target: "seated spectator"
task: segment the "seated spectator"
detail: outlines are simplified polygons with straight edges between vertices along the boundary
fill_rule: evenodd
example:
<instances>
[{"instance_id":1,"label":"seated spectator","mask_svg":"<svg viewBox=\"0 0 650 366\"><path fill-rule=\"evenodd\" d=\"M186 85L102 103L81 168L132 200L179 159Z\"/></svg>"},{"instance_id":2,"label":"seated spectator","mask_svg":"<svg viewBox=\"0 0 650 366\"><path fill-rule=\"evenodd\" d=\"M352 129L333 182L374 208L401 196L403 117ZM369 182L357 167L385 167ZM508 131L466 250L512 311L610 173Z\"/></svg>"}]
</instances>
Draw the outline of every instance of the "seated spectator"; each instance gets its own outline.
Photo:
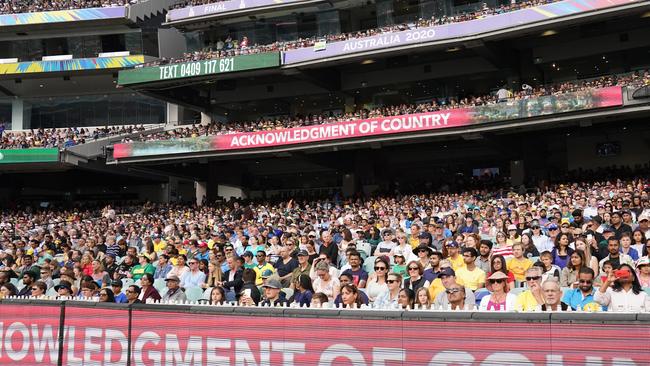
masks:
<instances>
[{"instance_id":1,"label":"seated spectator","mask_svg":"<svg viewBox=\"0 0 650 366\"><path fill-rule=\"evenodd\" d=\"M114 298L116 303L127 303L128 301L125 293L122 292L123 284L121 280L117 279L118 280L112 280L111 283L111 288L114 294Z\"/></svg>"},{"instance_id":2,"label":"seated spectator","mask_svg":"<svg viewBox=\"0 0 650 366\"><path fill-rule=\"evenodd\" d=\"M161 296L157 290L153 285L154 281L152 273L144 273L140 280L141 292L137 298L143 303L147 303L147 300L151 300L156 301L161 300Z\"/></svg>"},{"instance_id":3,"label":"seated spectator","mask_svg":"<svg viewBox=\"0 0 650 366\"><path fill-rule=\"evenodd\" d=\"M445 290L447 290L453 286L462 286L457 282L455 273L453 269L449 268L443 268L438 276ZM435 304L438 308L445 309L449 307L448 297L446 291L443 291L435 297ZM465 299L464 304L473 304L476 302L475 297L473 293L470 289L464 286Z\"/></svg>"},{"instance_id":4,"label":"seated spectator","mask_svg":"<svg viewBox=\"0 0 650 366\"><path fill-rule=\"evenodd\" d=\"M513 311L515 308L515 303L518 297L508 292L511 290L508 283L508 276L501 271L496 271L488 277L487 289L491 293L482 298L479 306L480 310L489 311Z\"/></svg>"},{"instance_id":5,"label":"seated spectator","mask_svg":"<svg viewBox=\"0 0 650 366\"><path fill-rule=\"evenodd\" d=\"M377 298L374 302L375 308L383 309L392 308L397 308L399 303L399 294L401 287L402 280L402 276L391 272L389 273L386 281L387 285L387 289L381 294Z\"/></svg>"},{"instance_id":6,"label":"seated spectator","mask_svg":"<svg viewBox=\"0 0 650 366\"><path fill-rule=\"evenodd\" d=\"M398 300L398 304L400 308L404 310L413 309L414 307L414 301L415 295L413 291L411 289L407 288L401 288L399 291Z\"/></svg>"},{"instance_id":7,"label":"seated spectator","mask_svg":"<svg viewBox=\"0 0 650 366\"><path fill-rule=\"evenodd\" d=\"M245 306L256 306L261 300L261 295L259 290L256 284L256 273L253 269L247 268L243 271L242 278L243 284L239 299L239 304Z\"/></svg>"},{"instance_id":8,"label":"seated spectator","mask_svg":"<svg viewBox=\"0 0 650 366\"><path fill-rule=\"evenodd\" d=\"M650 257L643 257L638 260L636 265L638 278L642 288L650 288Z\"/></svg>"},{"instance_id":9,"label":"seated spectator","mask_svg":"<svg viewBox=\"0 0 650 366\"><path fill-rule=\"evenodd\" d=\"M595 288L593 287L595 278L595 273L591 268L583 267L579 270L578 277L578 286L567 291L562 298L562 302L567 304L574 310L579 310L593 312L603 310L603 307L599 304L595 302L594 298Z\"/></svg>"},{"instance_id":10,"label":"seated spectator","mask_svg":"<svg viewBox=\"0 0 650 366\"><path fill-rule=\"evenodd\" d=\"M312 301L310 307L315 308L324 308L328 307L329 302L328 299L327 295L326 295L322 293L315 293L313 297L312 296Z\"/></svg>"},{"instance_id":11,"label":"seated spectator","mask_svg":"<svg viewBox=\"0 0 650 366\"><path fill-rule=\"evenodd\" d=\"M193 287L197 287L201 288L206 280L206 274L199 270L199 261L196 259L190 259L188 262L190 270L184 273L180 278L180 284L181 288L185 289Z\"/></svg>"},{"instance_id":12,"label":"seated spectator","mask_svg":"<svg viewBox=\"0 0 650 366\"><path fill-rule=\"evenodd\" d=\"M340 305L344 308L361 308L362 305L364 305L361 295L361 291L353 284L349 283L341 287L340 295L341 299Z\"/></svg>"},{"instance_id":13,"label":"seated spectator","mask_svg":"<svg viewBox=\"0 0 650 366\"><path fill-rule=\"evenodd\" d=\"M294 294L290 301L295 303L302 307L309 307L311 303L314 292L311 279L308 275L304 274L300 274L295 281L292 287L294 288Z\"/></svg>"},{"instance_id":14,"label":"seated spectator","mask_svg":"<svg viewBox=\"0 0 650 366\"><path fill-rule=\"evenodd\" d=\"M375 259L374 262L374 272L371 274L369 276L366 288L366 293L370 301L374 302L377 298L380 295L388 289L387 282L388 274L390 270L390 264L387 258L382 256Z\"/></svg>"},{"instance_id":15,"label":"seated spectator","mask_svg":"<svg viewBox=\"0 0 650 366\"><path fill-rule=\"evenodd\" d=\"M609 311L621 312L626 311L633 311L637 312L644 311L647 295L642 289L635 271L630 265L622 264L618 270L612 271L594 296L594 300L600 304L607 307Z\"/></svg>"},{"instance_id":16,"label":"seated spectator","mask_svg":"<svg viewBox=\"0 0 650 366\"><path fill-rule=\"evenodd\" d=\"M445 290L446 297L448 304L450 310L467 310L470 305L473 309L473 304L468 304L465 302L466 296L466 288L458 284L453 284ZM442 310L448 310L443 308Z\"/></svg>"},{"instance_id":17,"label":"seated spectator","mask_svg":"<svg viewBox=\"0 0 650 366\"><path fill-rule=\"evenodd\" d=\"M553 256L551 252L545 251L540 254L540 261L543 265L542 270L543 268L543 281L552 278L560 279L562 269L553 263Z\"/></svg>"},{"instance_id":18,"label":"seated spectator","mask_svg":"<svg viewBox=\"0 0 650 366\"><path fill-rule=\"evenodd\" d=\"M275 278L270 278L263 286L264 290L265 298L262 302L262 306L284 306L288 305L284 292L281 291L282 287L280 281Z\"/></svg>"},{"instance_id":19,"label":"seated spectator","mask_svg":"<svg viewBox=\"0 0 650 366\"><path fill-rule=\"evenodd\" d=\"M141 289L139 286L135 285L130 285L125 292L127 298L128 304L133 304L142 302L139 298L141 293Z\"/></svg>"},{"instance_id":20,"label":"seated spectator","mask_svg":"<svg viewBox=\"0 0 650 366\"><path fill-rule=\"evenodd\" d=\"M329 302L333 302L338 295L339 294L340 284L337 278L331 276L330 271L329 272L330 267L326 261L324 260L318 262L315 266L317 277L312 283L315 292L318 292L326 294Z\"/></svg>"},{"instance_id":21,"label":"seated spectator","mask_svg":"<svg viewBox=\"0 0 650 366\"><path fill-rule=\"evenodd\" d=\"M32 286L31 287L31 295L29 296L36 297L44 297L47 291L47 284L40 280L35 282L34 282Z\"/></svg>"},{"instance_id":22,"label":"seated spectator","mask_svg":"<svg viewBox=\"0 0 650 366\"><path fill-rule=\"evenodd\" d=\"M411 261L407 266L409 278L405 279L403 287L415 291L422 287L429 288L430 284L427 280L422 277L424 270L422 266L419 261Z\"/></svg>"},{"instance_id":23,"label":"seated spectator","mask_svg":"<svg viewBox=\"0 0 650 366\"><path fill-rule=\"evenodd\" d=\"M562 291L559 282L554 278L548 280L542 284L542 289L544 296L544 304L542 304L541 309L543 311L564 311L568 310L569 306L565 303L561 301L562 297Z\"/></svg>"},{"instance_id":24,"label":"seated spectator","mask_svg":"<svg viewBox=\"0 0 650 366\"><path fill-rule=\"evenodd\" d=\"M416 291L415 296L415 305L414 305L416 309L431 309L431 307L433 303L432 299L430 297L428 288L421 287Z\"/></svg>"},{"instance_id":25,"label":"seated spectator","mask_svg":"<svg viewBox=\"0 0 650 366\"><path fill-rule=\"evenodd\" d=\"M69 281L63 280L61 280L58 285L57 285L53 288L57 291L58 297L56 298L65 298L72 297L73 295L72 289L72 285Z\"/></svg>"},{"instance_id":26,"label":"seated spectator","mask_svg":"<svg viewBox=\"0 0 650 366\"><path fill-rule=\"evenodd\" d=\"M224 289L221 287L214 287L210 289L209 302L210 305L222 305L226 302L226 297Z\"/></svg>"},{"instance_id":27,"label":"seated spectator","mask_svg":"<svg viewBox=\"0 0 650 366\"><path fill-rule=\"evenodd\" d=\"M528 289L518 295L515 305L515 310L525 312L534 311L544 303L543 291L541 287L542 271L537 267L532 267L526 271L525 278Z\"/></svg>"},{"instance_id":28,"label":"seated spectator","mask_svg":"<svg viewBox=\"0 0 650 366\"><path fill-rule=\"evenodd\" d=\"M486 278L499 271L507 275L507 282L509 289L515 289L515 279L514 275L511 271L507 270L507 266L506 261L504 257L500 255L493 255L490 264L491 271L487 273Z\"/></svg>"},{"instance_id":29,"label":"seated spectator","mask_svg":"<svg viewBox=\"0 0 650 366\"><path fill-rule=\"evenodd\" d=\"M475 291L480 288L485 287L486 273L475 265L478 255L478 251L474 248L464 248L462 251L463 258L466 266L459 268L456 272L455 270L457 280L459 284L468 287L470 290Z\"/></svg>"},{"instance_id":30,"label":"seated spectator","mask_svg":"<svg viewBox=\"0 0 650 366\"><path fill-rule=\"evenodd\" d=\"M523 245L520 243L516 243L512 245L512 252L513 256L507 263L507 269L512 272L514 276L516 281L523 282L525 278L525 274L528 269L532 267L533 263L531 260L523 256Z\"/></svg>"},{"instance_id":31,"label":"seated spectator","mask_svg":"<svg viewBox=\"0 0 650 366\"><path fill-rule=\"evenodd\" d=\"M562 269L560 279L560 286L565 287L569 287L576 288L578 285L577 279L579 270L586 266L586 261L584 251L577 249L571 254L569 262L566 267Z\"/></svg>"},{"instance_id":32,"label":"seated spectator","mask_svg":"<svg viewBox=\"0 0 650 366\"><path fill-rule=\"evenodd\" d=\"M181 303L187 300L187 298L184 292L180 287L180 279L175 275L171 275L165 279L167 290L162 297L162 302L176 302Z\"/></svg>"},{"instance_id":33,"label":"seated spectator","mask_svg":"<svg viewBox=\"0 0 650 366\"><path fill-rule=\"evenodd\" d=\"M114 303L115 303L115 297L113 291L109 288L102 288L99 292L99 302Z\"/></svg>"}]
</instances>

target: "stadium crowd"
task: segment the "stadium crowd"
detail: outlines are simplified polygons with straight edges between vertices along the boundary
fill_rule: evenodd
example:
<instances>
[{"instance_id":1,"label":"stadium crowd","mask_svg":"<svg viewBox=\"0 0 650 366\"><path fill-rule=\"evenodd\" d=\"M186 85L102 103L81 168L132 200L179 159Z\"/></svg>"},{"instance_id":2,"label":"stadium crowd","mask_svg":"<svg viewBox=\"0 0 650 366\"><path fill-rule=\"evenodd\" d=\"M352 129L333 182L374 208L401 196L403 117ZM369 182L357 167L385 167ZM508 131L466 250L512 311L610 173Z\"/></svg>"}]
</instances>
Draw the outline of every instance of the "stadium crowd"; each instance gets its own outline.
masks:
<instances>
[{"instance_id":1,"label":"stadium crowd","mask_svg":"<svg viewBox=\"0 0 650 366\"><path fill-rule=\"evenodd\" d=\"M213 305L232 301L244 306L265 305L368 307L374 308L477 309L484 311L645 311L650 305L647 293L650 289L650 181L645 178L616 179L553 185L528 193L509 190L381 196L372 198L326 199L311 201L260 202L220 201L195 205L173 204L127 204L97 208L80 206L70 209L5 208L0 219L0 296L66 297L75 296L105 302L133 303L157 301L174 302L200 299ZM609 170L617 174L626 170Z\"/></svg>"},{"instance_id":2,"label":"stadium crowd","mask_svg":"<svg viewBox=\"0 0 650 366\"><path fill-rule=\"evenodd\" d=\"M28 13L50 11L66 10L90 8L125 6L137 3L139 0L58 0L54 1L34 0L0 0L0 14L9 14Z\"/></svg>"},{"instance_id":3,"label":"stadium crowd","mask_svg":"<svg viewBox=\"0 0 650 366\"><path fill-rule=\"evenodd\" d=\"M245 122L230 122L224 123L216 121L205 125L194 125L187 127L182 127L154 134L144 134L135 139L125 138L122 142L167 140L171 139L250 132L266 131L363 119L420 113L488 105L495 105L500 102L582 91L595 88L601 88L611 86L650 85L650 72L646 70L622 75L611 75L589 80L561 83L556 85L533 87L523 83L521 90L515 91L501 88L492 94L480 96L470 96L459 99L435 100L429 103L391 106L382 106L371 109L363 109L353 112L336 115L332 114L314 115L301 115L270 119L263 118L255 121Z\"/></svg>"},{"instance_id":4,"label":"stadium crowd","mask_svg":"<svg viewBox=\"0 0 650 366\"><path fill-rule=\"evenodd\" d=\"M57 128L46 129L42 128L28 131L22 131L0 130L0 149L50 148L56 147L61 148L65 148L77 145L107 137L140 132L145 131L144 125L134 126L114 126L90 129L88 128Z\"/></svg>"},{"instance_id":5,"label":"stadium crowd","mask_svg":"<svg viewBox=\"0 0 650 366\"><path fill-rule=\"evenodd\" d=\"M449 16L445 15L438 17L433 16L429 19L419 19L415 22L392 25L373 29L305 38L300 38L289 41L277 41L267 45L250 44L248 37L244 36L241 40L228 37L224 40L219 40L215 43L210 43L200 51L185 53L181 58L165 58L144 64L139 67L151 66L236 56L240 55L282 51L315 46L318 41L335 42L369 37L381 34L391 33L439 25L469 21L495 15L555 2L560 0L534 0L530 1L515 1L495 7L490 7L484 2L482 8L472 12L463 12ZM191 0L186 3L179 4L178 7L201 5L218 2L214 0Z\"/></svg>"}]
</instances>

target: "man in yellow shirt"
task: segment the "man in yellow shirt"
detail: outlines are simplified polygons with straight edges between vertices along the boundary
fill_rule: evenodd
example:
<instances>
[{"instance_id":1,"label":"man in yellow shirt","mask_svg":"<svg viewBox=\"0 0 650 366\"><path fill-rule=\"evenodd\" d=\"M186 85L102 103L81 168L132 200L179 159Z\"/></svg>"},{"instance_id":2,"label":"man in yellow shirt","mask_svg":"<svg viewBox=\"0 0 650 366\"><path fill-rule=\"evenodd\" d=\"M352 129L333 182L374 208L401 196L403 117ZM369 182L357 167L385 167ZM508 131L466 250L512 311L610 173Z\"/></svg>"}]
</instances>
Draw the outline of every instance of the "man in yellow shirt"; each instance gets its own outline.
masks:
<instances>
[{"instance_id":1,"label":"man in yellow shirt","mask_svg":"<svg viewBox=\"0 0 650 366\"><path fill-rule=\"evenodd\" d=\"M459 245L456 241L452 240L448 240L445 244L446 248L447 248L448 258L454 271L456 271L460 268L465 267L465 262L462 255L459 254L460 250Z\"/></svg>"},{"instance_id":2,"label":"man in yellow shirt","mask_svg":"<svg viewBox=\"0 0 650 366\"><path fill-rule=\"evenodd\" d=\"M153 236L154 252L159 253L160 253L164 250L167 245L167 242L160 237L160 235L156 234Z\"/></svg>"},{"instance_id":3,"label":"man in yellow shirt","mask_svg":"<svg viewBox=\"0 0 650 366\"><path fill-rule=\"evenodd\" d=\"M271 273L275 273L275 269L270 263L266 262L266 253L263 251L258 251L256 255L258 263L253 269L256 273L256 285L261 286L263 282L262 274L267 270L271 271Z\"/></svg>"},{"instance_id":4,"label":"man in yellow shirt","mask_svg":"<svg viewBox=\"0 0 650 366\"><path fill-rule=\"evenodd\" d=\"M457 283L463 286L467 287L473 291L485 287L486 273L481 269L476 267L475 261L478 256L478 251L474 248L464 248L462 251L462 256L466 267L462 267L456 270Z\"/></svg>"},{"instance_id":5,"label":"man in yellow shirt","mask_svg":"<svg viewBox=\"0 0 650 366\"><path fill-rule=\"evenodd\" d=\"M530 259L523 257L523 245L520 243L516 243L512 245L513 257L507 263L507 269L512 272L514 276L516 281L523 282L525 278L524 274L525 274L527 270L531 268L534 265Z\"/></svg>"},{"instance_id":6,"label":"man in yellow shirt","mask_svg":"<svg viewBox=\"0 0 650 366\"><path fill-rule=\"evenodd\" d=\"M525 272L526 276L525 277L528 288L527 290L518 295L515 304L515 310L521 312L532 311L536 311L538 307L544 303L543 291L541 286L542 278L542 270L538 267L532 267Z\"/></svg>"}]
</instances>

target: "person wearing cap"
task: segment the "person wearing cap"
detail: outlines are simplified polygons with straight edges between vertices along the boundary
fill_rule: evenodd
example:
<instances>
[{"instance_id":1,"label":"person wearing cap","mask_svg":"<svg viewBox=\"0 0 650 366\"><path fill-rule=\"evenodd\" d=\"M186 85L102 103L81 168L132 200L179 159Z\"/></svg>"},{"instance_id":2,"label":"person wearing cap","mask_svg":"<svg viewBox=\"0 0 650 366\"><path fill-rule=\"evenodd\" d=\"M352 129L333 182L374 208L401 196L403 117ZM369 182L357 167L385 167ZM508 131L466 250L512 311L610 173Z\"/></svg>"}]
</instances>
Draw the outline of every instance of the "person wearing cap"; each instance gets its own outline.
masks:
<instances>
[{"instance_id":1,"label":"person wearing cap","mask_svg":"<svg viewBox=\"0 0 650 366\"><path fill-rule=\"evenodd\" d=\"M643 288L650 288L650 257L646 256L639 259L636 264L636 268L638 277L640 283Z\"/></svg>"},{"instance_id":2,"label":"person wearing cap","mask_svg":"<svg viewBox=\"0 0 650 366\"><path fill-rule=\"evenodd\" d=\"M456 272L457 281L460 285L464 285L473 291L485 287L486 276L486 272L476 266L476 260L478 256L478 251L474 248L464 248L462 251L462 255L465 263L464 267L459 268Z\"/></svg>"},{"instance_id":3,"label":"person wearing cap","mask_svg":"<svg viewBox=\"0 0 650 366\"><path fill-rule=\"evenodd\" d=\"M58 295L58 297L71 297L72 295L72 285L69 281L63 280L61 280L54 288Z\"/></svg>"},{"instance_id":4,"label":"person wearing cap","mask_svg":"<svg viewBox=\"0 0 650 366\"><path fill-rule=\"evenodd\" d=\"M198 245L198 251L194 254L193 258L194 258L200 261L205 260L209 261L210 259L210 255L208 246L207 242L203 241L201 241Z\"/></svg>"},{"instance_id":5,"label":"person wearing cap","mask_svg":"<svg viewBox=\"0 0 650 366\"><path fill-rule=\"evenodd\" d=\"M142 253L138 255L139 263L132 268L130 272L130 278L136 281L142 278L145 273L150 273L152 276L155 272L155 267L149 263L150 261L149 257L146 254Z\"/></svg>"},{"instance_id":6,"label":"person wearing cap","mask_svg":"<svg viewBox=\"0 0 650 366\"><path fill-rule=\"evenodd\" d=\"M490 294L482 297L480 302L479 309L483 311L514 311L517 296L509 292L510 288L508 284L508 276L502 271L496 271L487 278L486 288L490 291Z\"/></svg>"},{"instance_id":7,"label":"person wearing cap","mask_svg":"<svg viewBox=\"0 0 650 366\"><path fill-rule=\"evenodd\" d=\"M309 258L309 253L305 250L300 250L297 254L298 267L293 270L291 276L291 284L290 288L295 289L295 284L299 277L303 274L309 276L311 268L311 265L308 260Z\"/></svg>"},{"instance_id":8,"label":"person wearing cap","mask_svg":"<svg viewBox=\"0 0 650 366\"><path fill-rule=\"evenodd\" d=\"M187 300L185 293L180 288L180 278L175 275L171 275L165 279L167 288L167 292L162 296L162 302L182 302Z\"/></svg>"},{"instance_id":9,"label":"person wearing cap","mask_svg":"<svg viewBox=\"0 0 650 366\"><path fill-rule=\"evenodd\" d=\"M476 300L473 291L467 287L462 285L457 282L456 273L451 267L443 267L438 275L442 287L435 295L434 300L435 305L442 309L447 309L450 304L449 299L446 292L447 290L456 286L460 286L464 288L465 297L464 304L475 304ZM431 294L431 287L429 287L431 296L435 294Z\"/></svg>"},{"instance_id":10,"label":"person wearing cap","mask_svg":"<svg viewBox=\"0 0 650 366\"><path fill-rule=\"evenodd\" d=\"M458 242L450 239L445 243L445 247L447 254L447 258L451 264L453 270L457 270L460 268L466 266L462 255L459 254L460 250L460 246Z\"/></svg>"},{"instance_id":11,"label":"person wearing cap","mask_svg":"<svg viewBox=\"0 0 650 366\"><path fill-rule=\"evenodd\" d=\"M287 306L288 302L285 295L281 290L282 289L282 285L278 279L274 278L270 278L263 286L264 292L264 299L261 304L263 306Z\"/></svg>"},{"instance_id":12,"label":"person wearing cap","mask_svg":"<svg viewBox=\"0 0 650 366\"><path fill-rule=\"evenodd\" d=\"M123 286L123 282L118 279L116 279L111 281L111 288L114 294L115 302L118 303L127 303L128 301L126 296L123 292L122 290Z\"/></svg>"}]
</instances>

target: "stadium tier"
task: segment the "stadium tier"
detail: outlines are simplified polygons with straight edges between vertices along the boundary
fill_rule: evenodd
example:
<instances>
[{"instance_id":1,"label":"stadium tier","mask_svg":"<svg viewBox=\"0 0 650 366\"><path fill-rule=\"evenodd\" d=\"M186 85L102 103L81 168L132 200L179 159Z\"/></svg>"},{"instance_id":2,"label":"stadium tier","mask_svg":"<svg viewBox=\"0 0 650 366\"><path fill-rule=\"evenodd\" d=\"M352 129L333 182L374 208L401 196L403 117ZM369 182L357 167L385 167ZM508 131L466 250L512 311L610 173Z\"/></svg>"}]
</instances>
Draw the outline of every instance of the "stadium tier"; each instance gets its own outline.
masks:
<instances>
[{"instance_id":1,"label":"stadium tier","mask_svg":"<svg viewBox=\"0 0 650 366\"><path fill-rule=\"evenodd\" d=\"M650 307L650 29L650 1L633 0L482 1L438 0L18 1L0 1L0 364L221 365L474 365L650 365L647 341Z\"/></svg>"}]
</instances>

